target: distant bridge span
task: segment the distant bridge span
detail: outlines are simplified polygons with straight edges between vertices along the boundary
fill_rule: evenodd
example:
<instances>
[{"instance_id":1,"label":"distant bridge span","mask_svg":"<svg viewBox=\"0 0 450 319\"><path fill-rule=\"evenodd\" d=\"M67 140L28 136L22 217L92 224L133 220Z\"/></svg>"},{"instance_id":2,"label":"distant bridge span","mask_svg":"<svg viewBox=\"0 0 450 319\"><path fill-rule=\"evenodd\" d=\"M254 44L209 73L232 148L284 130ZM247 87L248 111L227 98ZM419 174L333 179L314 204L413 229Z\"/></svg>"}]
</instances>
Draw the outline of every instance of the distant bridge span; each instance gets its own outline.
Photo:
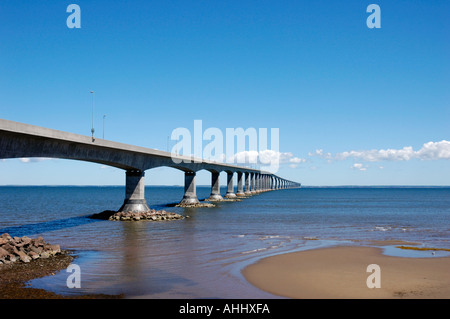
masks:
<instances>
[{"instance_id":1,"label":"distant bridge span","mask_svg":"<svg viewBox=\"0 0 450 319\"><path fill-rule=\"evenodd\" d=\"M213 201L221 200L219 174L223 171L227 173L227 192L225 197L230 198L258 193L269 190L300 187L301 184L281 178L272 173L256 169L174 154L158 150L120 143L41 127L37 126L0 119L0 159L32 157L41 157L77 160L97 163L122 169L126 171L126 191L124 203L118 211L149 211L145 198L144 190L145 182L145 170L163 166L176 168L185 172L185 193L180 203L182 205L190 205L199 203L196 193L196 172L204 169L211 172L211 194L208 200ZM233 176L236 172L238 178L237 193L235 193Z\"/></svg>"}]
</instances>

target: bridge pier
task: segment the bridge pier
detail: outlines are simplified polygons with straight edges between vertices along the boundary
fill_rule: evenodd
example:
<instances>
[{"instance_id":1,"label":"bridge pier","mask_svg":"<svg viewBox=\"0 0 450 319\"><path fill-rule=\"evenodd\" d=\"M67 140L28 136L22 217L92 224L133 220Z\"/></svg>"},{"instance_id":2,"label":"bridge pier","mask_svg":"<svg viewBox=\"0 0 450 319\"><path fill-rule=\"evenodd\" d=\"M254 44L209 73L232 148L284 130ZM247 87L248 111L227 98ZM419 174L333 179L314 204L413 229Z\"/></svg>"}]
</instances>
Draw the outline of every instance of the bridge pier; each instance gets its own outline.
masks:
<instances>
[{"instance_id":1,"label":"bridge pier","mask_svg":"<svg viewBox=\"0 0 450 319\"><path fill-rule=\"evenodd\" d=\"M210 201L219 201L223 200L223 198L220 193L220 173L218 172L212 172L211 189L211 194L207 200Z\"/></svg>"},{"instance_id":2,"label":"bridge pier","mask_svg":"<svg viewBox=\"0 0 450 319\"><path fill-rule=\"evenodd\" d=\"M125 198L124 202L122 206L119 210L119 212L143 212L150 211L145 199L145 172L135 169L137 170L126 170L126 179Z\"/></svg>"},{"instance_id":3,"label":"bridge pier","mask_svg":"<svg viewBox=\"0 0 450 319\"><path fill-rule=\"evenodd\" d=\"M251 175L251 183L250 181L251 187L250 185L251 189L250 190L251 194L256 194L256 173L250 173Z\"/></svg>"},{"instance_id":4,"label":"bridge pier","mask_svg":"<svg viewBox=\"0 0 450 319\"><path fill-rule=\"evenodd\" d=\"M233 172L227 172L227 192L225 196L225 198L236 198L236 194L234 192L234 185L233 176Z\"/></svg>"},{"instance_id":5,"label":"bridge pier","mask_svg":"<svg viewBox=\"0 0 450 319\"><path fill-rule=\"evenodd\" d=\"M245 196L243 182L243 174L242 172L238 172L237 174L238 178L238 190L236 194L238 196Z\"/></svg>"},{"instance_id":6,"label":"bridge pier","mask_svg":"<svg viewBox=\"0 0 450 319\"><path fill-rule=\"evenodd\" d=\"M192 205L199 204L199 201L197 197L196 190L196 172L185 172L185 185L184 192L185 190L184 196L179 205L183 206L186 205Z\"/></svg>"},{"instance_id":7,"label":"bridge pier","mask_svg":"<svg viewBox=\"0 0 450 319\"><path fill-rule=\"evenodd\" d=\"M256 193L258 194L262 192L261 190L262 188L261 189L262 183L262 175L260 173L256 173L255 186Z\"/></svg>"},{"instance_id":8,"label":"bridge pier","mask_svg":"<svg viewBox=\"0 0 450 319\"><path fill-rule=\"evenodd\" d=\"M252 194L250 188L250 174L249 172L245 172L245 189L244 193L246 196L250 196Z\"/></svg>"}]
</instances>

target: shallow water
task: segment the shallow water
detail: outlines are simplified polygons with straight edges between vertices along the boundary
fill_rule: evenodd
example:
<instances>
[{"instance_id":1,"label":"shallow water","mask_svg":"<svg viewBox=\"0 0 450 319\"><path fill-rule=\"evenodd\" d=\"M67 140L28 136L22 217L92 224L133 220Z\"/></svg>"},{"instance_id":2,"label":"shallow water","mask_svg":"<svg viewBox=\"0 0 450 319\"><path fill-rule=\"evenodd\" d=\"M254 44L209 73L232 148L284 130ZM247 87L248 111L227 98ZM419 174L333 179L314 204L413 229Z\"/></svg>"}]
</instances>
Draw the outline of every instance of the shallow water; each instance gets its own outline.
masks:
<instances>
[{"instance_id":1,"label":"shallow water","mask_svg":"<svg viewBox=\"0 0 450 319\"><path fill-rule=\"evenodd\" d=\"M89 215L106 210L116 210L122 205L125 187L0 187L0 233L7 232L13 236L43 237L46 241L74 251L78 257L73 261L81 267L81 289L68 289L66 283L69 273L62 271L56 275L31 281L32 287L43 288L63 294L104 293L110 294L121 293L132 298L278 298L249 285L241 275L243 267L264 257L281 253L332 245L349 244L368 244L374 241L395 240L418 243L420 247L450 248L449 224L450 208L450 188L307 188L282 190L267 192L236 202L220 202L213 208L183 208L166 206L179 201L183 195L183 187L146 187L146 196L149 206L156 209L164 209L190 217L182 220L163 222L118 222L90 219ZM385 254L414 257L435 257L449 254L439 251L433 255L429 252L399 250L392 245L386 247ZM198 187L197 193L200 199L209 197L210 187Z\"/></svg>"}]
</instances>

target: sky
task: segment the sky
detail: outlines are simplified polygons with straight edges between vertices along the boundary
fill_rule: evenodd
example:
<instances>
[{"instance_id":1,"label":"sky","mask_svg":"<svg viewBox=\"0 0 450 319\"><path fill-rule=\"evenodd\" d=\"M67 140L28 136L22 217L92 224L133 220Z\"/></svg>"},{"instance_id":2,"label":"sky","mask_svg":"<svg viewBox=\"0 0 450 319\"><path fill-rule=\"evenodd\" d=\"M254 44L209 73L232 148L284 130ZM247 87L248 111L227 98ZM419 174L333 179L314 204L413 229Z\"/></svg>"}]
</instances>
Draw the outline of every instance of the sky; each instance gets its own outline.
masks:
<instances>
[{"instance_id":1,"label":"sky","mask_svg":"<svg viewBox=\"0 0 450 319\"><path fill-rule=\"evenodd\" d=\"M179 127L194 131L194 121L201 120L203 129L216 128L224 132L229 128L279 129L278 147L282 160L276 175L310 186L365 185L450 185L450 29L448 25L450 2L445 0L423 1L418 0L278 1L259 0L147 1L50 1L0 0L0 118L85 135L91 135L93 96L89 91L95 91L94 125L96 137L119 142L170 151L176 142L169 139L172 132ZM124 185L125 175L122 170L93 163L58 159L24 158L0 160L0 185ZM183 185L183 173L175 169L163 167L147 170L146 185ZM380 7L380 28L369 28L367 7L373 3ZM69 28L67 22L73 11L66 12L71 3L80 7L80 28ZM199 171L197 184L210 184L210 173Z\"/></svg>"}]
</instances>

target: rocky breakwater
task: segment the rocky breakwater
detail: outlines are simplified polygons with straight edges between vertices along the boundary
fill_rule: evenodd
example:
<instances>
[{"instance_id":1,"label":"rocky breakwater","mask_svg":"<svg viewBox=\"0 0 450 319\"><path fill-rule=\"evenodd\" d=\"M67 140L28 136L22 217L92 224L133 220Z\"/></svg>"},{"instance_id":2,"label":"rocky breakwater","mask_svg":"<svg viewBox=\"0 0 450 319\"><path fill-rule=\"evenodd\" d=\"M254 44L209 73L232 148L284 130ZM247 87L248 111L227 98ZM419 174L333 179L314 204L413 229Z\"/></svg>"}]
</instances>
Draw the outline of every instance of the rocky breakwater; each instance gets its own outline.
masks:
<instances>
[{"instance_id":1,"label":"rocky breakwater","mask_svg":"<svg viewBox=\"0 0 450 319\"><path fill-rule=\"evenodd\" d=\"M108 219L115 221L139 221L143 220L152 221L164 221L181 219L185 218L182 215L171 212L168 212L164 210L158 211L153 209L146 212L118 212L111 215Z\"/></svg>"},{"instance_id":2,"label":"rocky breakwater","mask_svg":"<svg viewBox=\"0 0 450 319\"><path fill-rule=\"evenodd\" d=\"M48 258L61 253L60 245L53 245L46 243L42 237L30 238L26 236L20 237L12 237L7 233L5 233L0 236L0 265L18 262L28 263L32 260L40 258Z\"/></svg>"},{"instance_id":3,"label":"rocky breakwater","mask_svg":"<svg viewBox=\"0 0 450 319\"><path fill-rule=\"evenodd\" d=\"M201 202L200 203L186 204L177 204L173 205L176 207L191 208L214 207L217 206L211 203Z\"/></svg>"}]
</instances>

